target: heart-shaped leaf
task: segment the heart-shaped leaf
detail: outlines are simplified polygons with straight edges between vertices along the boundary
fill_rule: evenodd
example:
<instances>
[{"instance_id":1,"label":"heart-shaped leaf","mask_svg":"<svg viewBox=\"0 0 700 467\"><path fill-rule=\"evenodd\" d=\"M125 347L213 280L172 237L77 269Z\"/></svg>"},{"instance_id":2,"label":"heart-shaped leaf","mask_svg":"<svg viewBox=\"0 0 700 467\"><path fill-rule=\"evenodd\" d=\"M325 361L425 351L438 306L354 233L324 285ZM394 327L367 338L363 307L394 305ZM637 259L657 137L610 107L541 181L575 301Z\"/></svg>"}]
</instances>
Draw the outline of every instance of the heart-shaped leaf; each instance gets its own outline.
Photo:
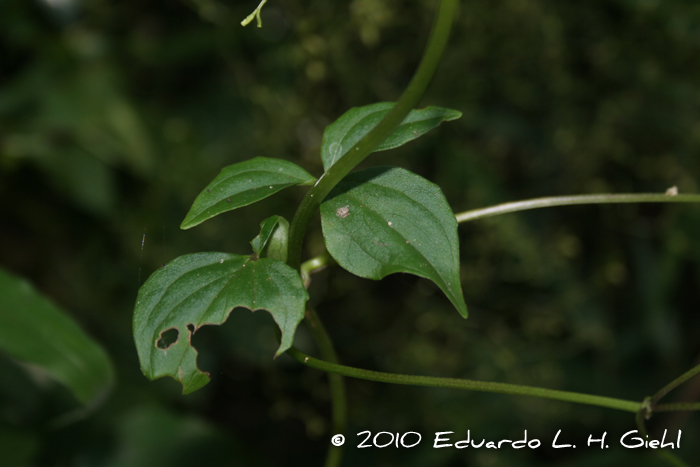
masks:
<instances>
[{"instance_id":1,"label":"heart-shaped leaf","mask_svg":"<svg viewBox=\"0 0 700 467\"><path fill-rule=\"evenodd\" d=\"M181 229L189 229L219 214L254 203L290 186L297 185L309 185L314 183L315 178L296 164L287 161L276 159L258 157L246 161L228 166L221 170L220 174L199 194L181 225Z\"/></svg>"},{"instance_id":2,"label":"heart-shaped leaf","mask_svg":"<svg viewBox=\"0 0 700 467\"><path fill-rule=\"evenodd\" d=\"M421 177L401 168L376 167L351 174L341 181L321 205L322 228L328 251L341 267L359 276L372 279L380 279L394 272L408 272L431 280L439 286L463 316L468 316L461 289L459 274L459 250L456 219L439 187Z\"/></svg>"},{"instance_id":3,"label":"heart-shaped leaf","mask_svg":"<svg viewBox=\"0 0 700 467\"><path fill-rule=\"evenodd\" d=\"M276 356L287 350L292 344L296 328L304 316L305 306L308 296L299 276L293 269L278 260L263 258L255 260L250 257L223 253L199 253L179 257L154 273L139 290L134 315L134 336L143 372L150 380L169 375L183 384L183 393L187 394L205 385L209 380L208 375L197 368L196 362L197 352L191 345L191 336L200 327L207 324L223 324L234 307L244 307L254 311L262 308L270 313L282 332L281 343ZM169 333L173 333L171 343L166 342Z\"/></svg>"},{"instance_id":4,"label":"heart-shaped leaf","mask_svg":"<svg viewBox=\"0 0 700 467\"><path fill-rule=\"evenodd\" d=\"M41 295L27 282L0 269L0 350L21 361L38 367L69 388L81 403L88 405L100 399L111 385L114 377L112 364L102 347L88 336L69 316Z\"/></svg>"},{"instance_id":5,"label":"heart-shaped leaf","mask_svg":"<svg viewBox=\"0 0 700 467\"><path fill-rule=\"evenodd\" d=\"M321 149L321 158L326 171L338 160L349 151L384 118L395 103L377 103L370 105L350 109L337 120L326 128L324 132ZM400 146L421 136L436 127L442 122L460 118L462 113L458 111L439 107L428 107L421 110L412 110L393 134L374 150L379 151L392 149Z\"/></svg>"}]
</instances>

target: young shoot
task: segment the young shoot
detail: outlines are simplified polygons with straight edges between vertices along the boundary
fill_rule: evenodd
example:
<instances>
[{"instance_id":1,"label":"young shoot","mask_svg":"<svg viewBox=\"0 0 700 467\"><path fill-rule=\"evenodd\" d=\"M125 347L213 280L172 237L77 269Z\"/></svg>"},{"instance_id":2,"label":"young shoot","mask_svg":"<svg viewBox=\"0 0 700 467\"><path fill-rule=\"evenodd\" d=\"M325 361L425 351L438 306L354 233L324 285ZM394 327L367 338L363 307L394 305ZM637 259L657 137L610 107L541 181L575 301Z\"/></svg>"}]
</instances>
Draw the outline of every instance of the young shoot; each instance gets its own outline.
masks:
<instances>
[{"instance_id":1,"label":"young shoot","mask_svg":"<svg viewBox=\"0 0 700 467\"><path fill-rule=\"evenodd\" d=\"M247 17L240 23L244 27L253 21L254 17L257 21L257 27L260 28L262 27L261 10L264 5L268 0L262 0L255 10Z\"/></svg>"}]
</instances>

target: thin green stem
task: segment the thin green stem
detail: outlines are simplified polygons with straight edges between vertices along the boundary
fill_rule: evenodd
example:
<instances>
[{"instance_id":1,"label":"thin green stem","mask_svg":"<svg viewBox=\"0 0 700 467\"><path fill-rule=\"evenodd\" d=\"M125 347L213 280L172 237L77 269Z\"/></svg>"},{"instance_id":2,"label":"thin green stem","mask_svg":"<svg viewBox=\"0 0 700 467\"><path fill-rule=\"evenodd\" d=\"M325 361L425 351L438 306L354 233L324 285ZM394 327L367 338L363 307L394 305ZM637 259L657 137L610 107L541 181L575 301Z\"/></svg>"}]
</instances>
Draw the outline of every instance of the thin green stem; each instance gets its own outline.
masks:
<instances>
[{"instance_id":1,"label":"thin green stem","mask_svg":"<svg viewBox=\"0 0 700 467\"><path fill-rule=\"evenodd\" d=\"M311 281L311 275L326 268L327 266L335 264L335 261L326 250L324 253L308 260L301 264L300 269L300 274L305 287L308 289Z\"/></svg>"},{"instance_id":2,"label":"thin green stem","mask_svg":"<svg viewBox=\"0 0 700 467\"><path fill-rule=\"evenodd\" d=\"M700 195L674 195L647 193L645 194L604 194L546 197L507 203L463 212L456 215L457 221L461 223L503 214L534 209L547 207L577 205L596 204L659 202L700 202Z\"/></svg>"},{"instance_id":3,"label":"thin green stem","mask_svg":"<svg viewBox=\"0 0 700 467\"><path fill-rule=\"evenodd\" d=\"M262 27L261 10L264 5L268 0L261 0L257 8L247 17L242 21L241 20L241 24L244 28L246 26L255 19L257 20L257 27L260 28Z\"/></svg>"},{"instance_id":4,"label":"thin green stem","mask_svg":"<svg viewBox=\"0 0 700 467\"><path fill-rule=\"evenodd\" d=\"M288 264L296 269L300 267L303 241L310 219L330 191L354 168L371 153L380 144L389 137L421 99L437 68L445 48L458 4L458 0L442 0L427 46L417 70L408 86L395 105L379 124L323 174L302 201L293 218L290 229Z\"/></svg>"},{"instance_id":5,"label":"thin green stem","mask_svg":"<svg viewBox=\"0 0 700 467\"><path fill-rule=\"evenodd\" d=\"M653 412L656 413L661 412L684 411L700 411L700 403L668 403L666 404L660 404L653 407Z\"/></svg>"},{"instance_id":6,"label":"thin green stem","mask_svg":"<svg viewBox=\"0 0 700 467\"><path fill-rule=\"evenodd\" d=\"M677 387L690 379L696 375L700 373L700 365L698 365L677 378L665 386L654 395L651 399L652 405L656 405L664 396ZM655 407L655 411L659 410Z\"/></svg>"},{"instance_id":7,"label":"thin green stem","mask_svg":"<svg viewBox=\"0 0 700 467\"><path fill-rule=\"evenodd\" d=\"M366 380L396 384L469 390L476 391L528 396L598 406L636 413L641 409L641 402L571 392L503 383L458 379L397 374L372 371L345 366L313 358L292 347L286 352L302 364L324 371Z\"/></svg>"},{"instance_id":8,"label":"thin green stem","mask_svg":"<svg viewBox=\"0 0 700 467\"><path fill-rule=\"evenodd\" d=\"M311 218L330 191L355 167L389 136L419 102L432 78L444 51L458 4L458 0L442 0L428 43L420 64L409 85L396 104L379 124L326 172L318 180L305 196L295 214L291 224L289 236L288 263L294 269L300 268L303 240ZM346 401L343 380L339 374L330 374L334 432L340 433L344 432L346 415ZM313 336L324 358L337 362L337 358L331 340L313 309L307 315L310 322ZM342 450L336 447L330 447L326 461L326 467L337 467L340 463Z\"/></svg>"},{"instance_id":9,"label":"thin green stem","mask_svg":"<svg viewBox=\"0 0 700 467\"><path fill-rule=\"evenodd\" d=\"M347 410L345 388L343 377L338 374L331 373L328 375L330 384L332 411L332 430L334 434L341 434L345 432L347 414ZM307 319L314 339L323 358L336 364L340 363L339 362L336 351L330 338L315 310L310 307L307 310ZM340 463L342 456L342 447L332 446L328 450L325 467L337 467Z\"/></svg>"},{"instance_id":10,"label":"thin green stem","mask_svg":"<svg viewBox=\"0 0 700 467\"><path fill-rule=\"evenodd\" d=\"M657 455L666 461L671 465L677 467L691 467L691 466L675 455L664 449L654 450ZM640 436L645 439L648 435L645 424L646 414L646 410L643 408L638 411L636 418L636 423ZM648 403L651 399L647 398L646 402Z\"/></svg>"}]
</instances>

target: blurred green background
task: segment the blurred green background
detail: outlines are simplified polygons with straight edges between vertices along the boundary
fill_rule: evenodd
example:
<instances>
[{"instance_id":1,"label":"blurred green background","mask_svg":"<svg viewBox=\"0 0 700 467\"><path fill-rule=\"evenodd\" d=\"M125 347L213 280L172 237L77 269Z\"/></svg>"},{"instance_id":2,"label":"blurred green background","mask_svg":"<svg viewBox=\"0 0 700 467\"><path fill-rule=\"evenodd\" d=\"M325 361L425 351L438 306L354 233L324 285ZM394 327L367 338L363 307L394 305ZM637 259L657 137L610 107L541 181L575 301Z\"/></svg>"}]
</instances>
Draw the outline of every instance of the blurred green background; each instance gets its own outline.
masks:
<instances>
[{"instance_id":1,"label":"blurred green background","mask_svg":"<svg viewBox=\"0 0 700 467\"><path fill-rule=\"evenodd\" d=\"M1 0L0 5L0 266L30 280L106 348L116 367L117 384L101 406L72 423L56 422L78 406L70 393L0 353L0 464L4 466L140 466L321 465L330 439L327 377L284 356L272 361L276 343L270 316L236 309L225 326L202 328L194 338L201 367L213 375L210 385L184 398L174 380L147 381L140 371L131 333L131 318L137 290L154 269L180 255L200 251L247 253L260 221L275 213L290 219L306 188L296 188L183 232L178 228L195 196L226 165L258 156L290 159L318 177L322 171L319 150L323 129L350 107L397 99L419 61L437 5L435 0L270 0L263 10L263 29L239 26L258 2L191 0ZM572 206L512 214L460 226L462 283L471 318L464 322L433 283L404 274L373 283L333 267L315 276L310 292L345 364L384 371L501 381L641 400L700 361L700 206L666 205ZM401 165L441 185L455 212L532 197L589 193L662 192L674 185L683 193L700 192L700 4L690 0L603 0L580 2L541 0L465 0L444 60L422 104L455 108L465 116L400 149L372 156L364 165ZM348 379L350 425L344 465L417 466L662 465L652 453L618 447L619 435L635 428L632 414L529 398L396 386ZM465 438L469 429L473 438L519 439L526 430L546 446L536 450L430 449L434 431L455 431L455 439ZM651 432L683 428L682 458L697 463L700 455L700 418L696 413L652 417ZM422 432L424 443L414 449L355 449L360 431ZM667 401L698 401L700 380L672 392ZM547 448L558 429L580 446L574 451ZM584 448L587 437L605 432L615 441L610 449ZM308 235L308 256L324 250L317 220ZM309 333L302 324L295 345L315 355Z\"/></svg>"}]
</instances>

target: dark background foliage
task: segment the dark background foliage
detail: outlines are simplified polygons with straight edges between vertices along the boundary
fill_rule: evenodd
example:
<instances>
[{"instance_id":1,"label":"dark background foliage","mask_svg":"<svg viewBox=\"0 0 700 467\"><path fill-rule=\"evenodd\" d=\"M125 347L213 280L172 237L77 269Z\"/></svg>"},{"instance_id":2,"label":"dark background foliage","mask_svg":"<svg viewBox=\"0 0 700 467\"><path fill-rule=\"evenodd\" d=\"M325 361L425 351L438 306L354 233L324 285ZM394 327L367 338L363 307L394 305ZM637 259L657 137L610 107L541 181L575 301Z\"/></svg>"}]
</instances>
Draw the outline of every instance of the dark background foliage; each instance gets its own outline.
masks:
<instances>
[{"instance_id":1,"label":"dark background foliage","mask_svg":"<svg viewBox=\"0 0 700 467\"><path fill-rule=\"evenodd\" d=\"M173 380L148 381L141 374L131 334L131 318L137 289L154 269L182 254L203 251L247 252L261 220L275 213L290 219L305 189L297 188L182 232L178 227L195 196L224 166L260 155L291 160L318 176L322 169L318 153L323 128L350 107L397 99L421 57L437 2L388 0L270 0L263 10L263 29L238 25L257 3L207 0L4 0L0 12L0 265L25 277L65 309L107 349L117 368L118 384L101 407L77 422L56 425L56 417L76 407L66 390L33 376L17 363L0 354L0 463L7 466L321 465L329 439L329 398L325 374L302 367L286 356L271 360L276 344L268 315L236 309L225 326L203 328L195 337L201 367L213 374L211 384L184 398ZM690 205L612 205L557 208L503 216L460 226L462 282L471 317L465 322L433 283L403 274L372 283L334 267L315 276L310 292L345 364L386 371L503 381L640 400L697 363L700 356L700 208ZM663 192L674 184L682 193L698 193L700 176L700 5L688 0L603 0L580 2L541 0L471 0L463 2L449 48L423 104L456 108L465 116L400 149L375 155L364 164L401 165L441 185L455 212L531 197L584 193ZM617 447L617 437L635 427L632 414L529 398L386 385L348 379L350 427L344 465L411 466L660 465L651 453ZM457 438L519 439L525 430L548 445L559 428L580 447L575 450L438 450L428 448L435 431L454 431ZM358 431L422 432L424 444L411 450L354 448ZM651 419L653 433L683 427L682 457L698 462L700 418L675 414ZM673 394L670 400L699 400L700 382L695 380ZM599 437L605 430L614 442L610 450L583 447L589 434ZM318 221L308 236L308 255L323 251ZM313 342L302 325L295 344L314 354Z\"/></svg>"}]
</instances>

